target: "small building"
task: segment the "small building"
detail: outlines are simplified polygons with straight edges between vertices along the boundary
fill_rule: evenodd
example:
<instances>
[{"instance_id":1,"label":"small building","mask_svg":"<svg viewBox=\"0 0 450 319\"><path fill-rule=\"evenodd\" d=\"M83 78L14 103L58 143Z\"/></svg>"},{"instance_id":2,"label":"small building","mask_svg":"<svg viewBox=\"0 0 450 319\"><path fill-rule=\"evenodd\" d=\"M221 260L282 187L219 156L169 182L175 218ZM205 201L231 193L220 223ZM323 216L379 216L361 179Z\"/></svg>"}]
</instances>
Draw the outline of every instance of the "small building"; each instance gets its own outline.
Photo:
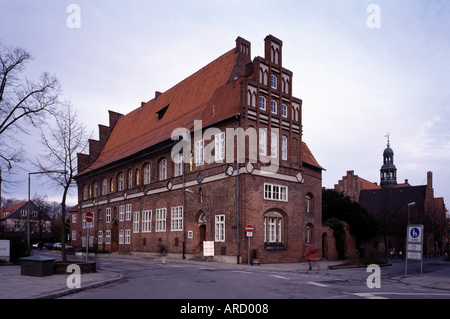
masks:
<instances>
[{"instance_id":1,"label":"small building","mask_svg":"<svg viewBox=\"0 0 450 319\"><path fill-rule=\"evenodd\" d=\"M9 206L0 208L0 233L6 236L14 234L17 235L23 235L25 239L27 234L28 214L28 201ZM38 207L30 200L30 209L31 213L30 218L31 222L30 227L31 235L31 239L37 240L44 236L50 236L51 230L51 221L45 213L40 211Z\"/></svg>"},{"instance_id":2,"label":"small building","mask_svg":"<svg viewBox=\"0 0 450 319\"><path fill-rule=\"evenodd\" d=\"M109 111L109 126L99 125L99 141L89 140L89 154L78 154L79 172L76 177L79 197L78 212L70 211L71 245L75 247L86 245L86 225L84 217L87 212L94 213L94 220L89 233L93 241L88 244L95 250L115 252L122 254L156 254L164 246L169 254L183 258L202 256L204 241L214 242L214 260L237 263L248 261L248 239L245 225L254 225L254 230L250 246L252 259L256 258L263 262L297 262L303 259L306 244L321 245L322 226L321 213L321 184L322 168L302 139L302 100L293 96L293 73L283 66L283 42L270 34L264 39L265 56L251 59L251 43L241 37L237 37L235 47L164 93L156 92L154 98L125 115Z\"/></svg>"}]
</instances>

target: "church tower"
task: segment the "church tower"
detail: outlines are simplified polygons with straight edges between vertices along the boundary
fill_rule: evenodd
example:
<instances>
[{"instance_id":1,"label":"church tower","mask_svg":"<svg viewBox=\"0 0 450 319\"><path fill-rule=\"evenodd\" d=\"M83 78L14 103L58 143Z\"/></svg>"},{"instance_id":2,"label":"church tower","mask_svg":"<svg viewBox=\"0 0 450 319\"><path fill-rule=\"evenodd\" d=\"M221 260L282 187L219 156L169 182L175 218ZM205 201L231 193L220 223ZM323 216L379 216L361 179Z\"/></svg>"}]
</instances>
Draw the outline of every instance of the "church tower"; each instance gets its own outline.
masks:
<instances>
[{"instance_id":1,"label":"church tower","mask_svg":"<svg viewBox=\"0 0 450 319\"><path fill-rule=\"evenodd\" d=\"M383 164L380 170L380 176L381 180L380 184L382 188L393 188L397 184L396 173L397 170L394 164L394 151L390 148L389 133L386 136L388 140L387 142L387 146L383 153Z\"/></svg>"}]
</instances>

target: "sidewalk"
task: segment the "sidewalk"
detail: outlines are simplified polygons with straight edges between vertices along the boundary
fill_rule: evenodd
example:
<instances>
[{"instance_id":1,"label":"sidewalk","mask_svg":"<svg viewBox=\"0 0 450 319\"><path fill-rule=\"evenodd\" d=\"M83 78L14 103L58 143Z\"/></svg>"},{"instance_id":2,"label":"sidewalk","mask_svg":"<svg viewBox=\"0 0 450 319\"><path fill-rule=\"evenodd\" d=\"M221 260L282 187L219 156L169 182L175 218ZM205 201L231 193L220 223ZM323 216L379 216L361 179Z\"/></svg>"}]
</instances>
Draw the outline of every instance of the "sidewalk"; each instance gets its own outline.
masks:
<instances>
[{"instance_id":1,"label":"sidewalk","mask_svg":"<svg viewBox=\"0 0 450 319\"><path fill-rule=\"evenodd\" d=\"M102 270L97 269L97 273L85 274L81 274L81 288L68 288L66 283L71 273L60 275L55 275L43 277L22 276L20 266L15 265L13 266L0 266L0 299L51 299L88 289L102 286L119 280L124 276L120 273ZM422 275L418 274L409 274L405 276L394 277L393 279L408 285L450 290L450 262L448 267L444 267L438 271L426 273ZM283 264L264 264L252 266L248 265L227 264L215 262L205 262L170 258L167 262L174 263L184 263L200 265L206 267L221 267L245 269L254 269L284 271L308 271L308 264L305 262L301 263ZM336 261L332 262L323 261L319 262L321 269L326 269L331 265L336 265L340 263ZM113 258L121 258L125 259L130 256L116 256ZM317 265L313 265L313 270L316 271Z\"/></svg>"}]
</instances>

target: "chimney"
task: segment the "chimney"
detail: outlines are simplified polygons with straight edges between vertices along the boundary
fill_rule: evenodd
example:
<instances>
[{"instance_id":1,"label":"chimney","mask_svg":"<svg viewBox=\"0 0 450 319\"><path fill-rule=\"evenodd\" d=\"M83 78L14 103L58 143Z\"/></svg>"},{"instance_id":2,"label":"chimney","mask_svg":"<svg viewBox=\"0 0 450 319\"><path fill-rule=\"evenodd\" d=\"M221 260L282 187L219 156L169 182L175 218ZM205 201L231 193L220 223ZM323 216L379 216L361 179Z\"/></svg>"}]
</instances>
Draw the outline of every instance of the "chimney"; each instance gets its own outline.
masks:
<instances>
[{"instance_id":1,"label":"chimney","mask_svg":"<svg viewBox=\"0 0 450 319\"><path fill-rule=\"evenodd\" d=\"M248 41L240 37L239 36L236 40L236 53L241 53L248 56L250 59L251 57L251 43Z\"/></svg>"},{"instance_id":2,"label":"chimney","mask_svg":"<svg viewBox=\"0 0 450 319\"><path fill-rule=\"evenodd\" d=\"M158 91L155 91L155 103L159 97L162 93Z\"/></svg>"}]
</instances>

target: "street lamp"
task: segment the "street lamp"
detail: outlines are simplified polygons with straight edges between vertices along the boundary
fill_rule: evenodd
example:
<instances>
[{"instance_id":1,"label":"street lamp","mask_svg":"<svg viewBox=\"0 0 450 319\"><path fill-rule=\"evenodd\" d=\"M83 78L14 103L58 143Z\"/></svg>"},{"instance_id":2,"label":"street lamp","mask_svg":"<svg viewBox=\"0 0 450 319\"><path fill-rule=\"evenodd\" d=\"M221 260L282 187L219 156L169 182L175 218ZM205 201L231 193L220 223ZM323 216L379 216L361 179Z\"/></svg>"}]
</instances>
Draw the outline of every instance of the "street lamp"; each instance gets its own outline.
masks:
<instances>
[{"instance_id":1,"label":"street lamp","mask_svg":"<svg viewBox=\"0 0 450 319\"><path fill-rule=\"evenodd\" d=\"M416 204L415 202L410 202L412 203L408 203L408 225L410 225L410 207Z\"/></svg>"},{"instance_id":2,"label":"street lamp","mask_svg":"<svg viewBox=\"0 0 450 319\"><path fill-rule=\"evenodd\" d=\"M28 173L28 203L27 222L27 244L28 250L31 250L31 229L30 225L31 221L30 200L30 183L31 185L30 179L31 175L38 174L56 173L65 174L68 172L66 171L55 170L53 171L48 171L32 172ZM64 227L64 225L61 226Z\"/></svg>"}]
</instances>

